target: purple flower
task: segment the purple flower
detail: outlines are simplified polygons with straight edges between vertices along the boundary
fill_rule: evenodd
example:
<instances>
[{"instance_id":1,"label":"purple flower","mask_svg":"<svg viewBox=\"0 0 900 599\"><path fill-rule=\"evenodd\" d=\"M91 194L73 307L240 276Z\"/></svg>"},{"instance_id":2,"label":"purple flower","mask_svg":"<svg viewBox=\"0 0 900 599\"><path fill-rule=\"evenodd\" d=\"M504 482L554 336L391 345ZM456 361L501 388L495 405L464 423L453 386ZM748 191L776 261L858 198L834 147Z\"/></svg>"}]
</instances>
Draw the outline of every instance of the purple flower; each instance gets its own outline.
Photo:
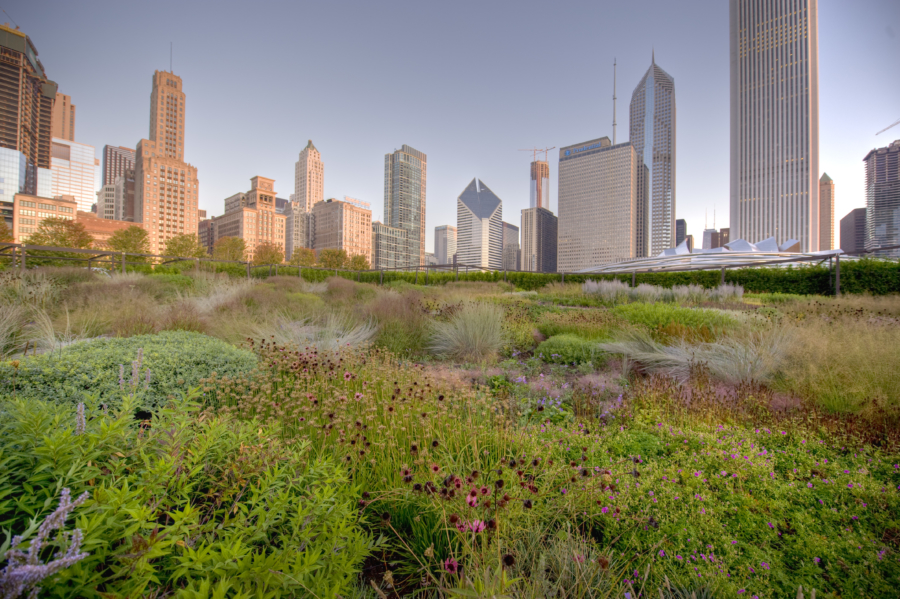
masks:
<instances>
[{"instance_id":1,"label":"purple flower","mask_svg":"<svg viewBox=\"0 0 900 599\"><path fill-rule=\"evenodd\" d=\"M818 557L814 557L814 562L817 564L821 562L820 558Z\"/></svg>"},{"instance_id":2,"label":"purple flower","mask_svg":"<svg viewBox=\"0 0 900 599\"><path fill-rule=\"evenodd\" d=\"M452 574L457 574L459 565L455 559L451 558L447 558L444 563L444 567L445 571Z\"/></svg>"}]
</instances>

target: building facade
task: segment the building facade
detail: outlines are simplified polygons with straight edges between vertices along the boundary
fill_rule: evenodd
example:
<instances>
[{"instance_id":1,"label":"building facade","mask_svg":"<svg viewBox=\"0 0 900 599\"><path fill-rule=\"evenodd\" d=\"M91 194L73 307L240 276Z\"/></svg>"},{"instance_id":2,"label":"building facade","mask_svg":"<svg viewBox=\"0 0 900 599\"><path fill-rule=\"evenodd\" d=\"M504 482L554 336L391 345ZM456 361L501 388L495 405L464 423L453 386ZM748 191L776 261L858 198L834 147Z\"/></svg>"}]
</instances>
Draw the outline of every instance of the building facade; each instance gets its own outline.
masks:
<instances>
[{"instance_id":1,"label":"building facade","mask_svg":"<svg viewBox=\"0 0 900 599\"><path fill-rule=\"evenodd\" d=\"M521 230L522 234L519 270L534 272L557 272L558 226L558 219L552 212L545 208L529 208L521 211Z\"/></svg>"},{"instance_id":2,"label":"building facade","mask_svg":"<svg viewBox=\"0 0 900 599\"><path fill-rule=\"evenodd\" d=\"M657 255L664 250L675 246L676 174L676 109L674 79L657 65L653 54L650 67L633 92L630 107L630 140L644 173L637 178L638 216L636 251L637 257Z\"/></svg>"},{"instance_id":3,"label":"building facade","mask_svg":"<svg viewBox=\"0 0 900 599\"><path fill-rule=\"evenodd\" d=\"M369 264L373 263L372 248L372 229L371 210L359 206L348 202L331 199L314 204L311 213L314 220L314 243L313 248L317 254L324 249L344 249L348 257L359 255L364 256Z\"/></svg>"},{"instance_id":4,"label":"building facade","mask_svg":"<svg viewBox=\"0 0 900 599\"><path fill-rule=\"evenodd\" d=\"M86 231L93 239L92 247L98 249L109 249L108 240L115 232L126 229L134 224L119 220L107 219L90 212L84 212L79 210L76 214L75 220L83 225Z\"/></svg>"},{"instance_id":5,"label":"building facade","mask_svg":"<svg viewBox=\"0 0 900 599\"><path fill-rule=\"evenodd\" d=\"M115 181L116 205L120 211L118 219L130 222L140 222L136 220L135 199L135 169L131 168L125 170L122 176L117 177Z\"/></svg>"},{"instance_id":6,"label":"building facade","mask_svg":"<svg viewBox=\"0 0 900 599\"><path fill-rule=\"evenodd\" d=\"M449 225L443 225L435 228L434 254L438 264L442 265L453 264L457 253L457 228Z\"/></svg>"},{"instance_id":7,"label":"building facade","mask_svg":"<svg viewBox=\"0 0 900 599\"><path fill-rule=\"evenodd\" d=\"M519 236L519 227L503 221L502 224L502 266L504 270L519 270L520 247Z\"/></svg>"},{"instance_id":8,"label":"building facade","mask_svg":"<svg viewBox=\"0 0 900 599\"><path fill-rule=\"evenodd\" d=\"M51 118L51 136L70 141L74 141L76 106L72 104L70 96L56 92Z\"/></svg>"},{"instance_id":9,"label":"building facade","mask_svg":"<svg viewBox=\"0 0 900 599\"><path fill-rule=\"evenodd\" d=\"M286 229L285 248L285 255L287 260L290 260L295 250L302 248L313 249L315 242L314 234L315 232L315 220L312 212L306 212L298 201L290 201L287 209L285 213L286 218L285 225Z\"/></svg>"},{"instance_id":10,"label":"building facade","mask_svg":"<svg viewBox=\"0 0 900 599\"><path fill-rule=\"evenodd\" d=\"M545 161L533 161L530 166L530 208L541 207L549 209L549 193L550 189L549 182L549 163Z\"/></svg>"},{"instance_id":11,"label":"building facade","mask_svg":"<svg viewBox=\"0 0 900 599\"><path fill-rule=\"evenodd\" d=\"M503 266L503 240L502 201L480 180L474 178L457 199L457 250L458 262L465 265L500 270Z\"/></svg>"},{"instance_id":12,"label":"building facade","mask_svg":"<svg viewBox=\"0 0 900 599\"><path fill-rule=\"evenodd\" d=\"M97 193L97 199L96 204L97 208L96 213L99 218L111 220L121 220L121 209L116 204L116 189L115 185L104 185Z\"/></svg>"},{"instance_id":13,"label":"building facade","mask_svg":"<svg viewBox=\"0 0 900 599\"><path fill-rule=\"evenodd\" d=\"M106 145L103 149L101 180L101 185L115 185L116 178L120 176L124 176L126 170L134 170L135 153L135 149Z\"/></svg>"},{"instance_id":14,"label":"building facade","mask_svg":"<svg viewBox=\"0 0 900 599\"><path fill-rule=\"evenodd\" d=\"M211 223L203 226L209 230L205 243L213 245L222 237L237 237L245 240L246 260L252 260L258 245L265 243L277 246L281 251L285 252L286 215L276 212L274 180L259 176L251 178L251 188L248 192L236 194L224 200L226 208L223 215L211 219ZM200 221L197 225L196 231L200 231Z\"/></svg>"},{"instance_id":15,"label":"building facade","mask_svg":"<svg viewBox=\"0 0 900 599\"><path fill-rule=\"evenodd\" d=\"M631 143L612 145L608 136L579 144L561 148L559 156L559 199L557 267L561 272L571 272L590 267L631 259L637 256L638 224L638 211L637 180L640 161Z\"/></svg>"},{"instance_id":16,"label":"building facade","mask_svg":"<svg viewBox=\"0 0 900 599\"><path fill-rule=\"evenodd\" d=\"M798 239L802 253L819 249L819 145L818 0L730 0L730 101L731 105L730 194L730 223L736 239L759 240L774 236L779 243L789 239Z\"/></svg>"},{"instance_id":17,"label":"building facade","mask_svg":"<svg viewBox=\"0 0 900 599\"><path fill-rule=\"evenodd\" d=\"M860 255L866 248L866 218L867 212L866 208L858 208L853 210L840 220L840 249L850 255Z\"/></svg>"},{"instance_id":18,"label":"building facade","mask_svg":"<svg viewBox=\"0 0 900 599\"><path fill-rule=\"evenodd\" d=\"M137 144L135 158L135 169L134 222L138 222L148 231L151 253L157 253L165 247L167 241L177 234L197 234L199 223L198 207L199 183L196 167L184 161L186 99L181 78L167 71L155 71L152 80L149 139L142 139Z\"/></svg>"},{"instance_id":19,"label":"building facade","mask_svg":"<svg viewBox=\"0 0 900 599\"><path fill-rule=\"evenodd\" d=\"M38 194L37 187L41 176L38 169L46 169L48 174L51 166L52 112L58 85L48 79L38 58L38 53L29 37L23 33L6 25L0 25L0 99L0 148L21 152L25 159L26 167L22 191L31 194Z\"/></svg>"},{"instance_id":20,"label":"building facade","mask_svg":"<svg viewBox=\"0 0 900 599\"><path fill-rule=\"evenodd\" d=\"M300 152L298 160L295 164L295 191L291 200L299 203L301 210L309 213L315 204L324 200L324 166L319 152L309 139L307 146Z\"/></svg>"},{"instance_id":21,"label":"building facade","mask_svg":"<svg viewBox=\"0 0 900 599\"><path fill-rule=\"evenodd\" d=\"M831 178L825 172L819 180L819 251L835 249L834 220L835 184Z\"/></svg>"},{"instance_id":22,"label":"building facade","mask_svg":"<svg viewBox=\"0 0 900 599\"><path fill-rule=\"evenodd\" d=\"M28 194L15 194L13 201L13 243L25 243L31 234L35 233L41 222L48 218L58 218L68 220L75 220L78 204L72 196L59 197L51 199Z\"/></svg>"},{"instance_id":23,"label":"building facade","mask_svg":"<svg viewBox=\"0 0 900 599\"><path fill-rule=\"evenodd\" d=\"M90 213L91 207L96 200L95 175L99 162L96 158L93 146L53 137L51 151L52 196L70 195L76 198L80 210Z\"/></svg>"},{"instance_id":24,"label":"building facade","mask_svg":"<svg viewBox=\"0 0 900 599\"><path fill-rule=\"evenodd\" d=\"M866 167L866 250L873 250L879 248L900 245L900 140L896 140L886 147L874 149L867 154L864 160ZM875 253L876 256L887 257L900 257L900 248Z\"/></svg>"},{"instance_id":25,"label":"building facade","mask_svg":"<svg viewBox=\"0 0 900 599\"><path fill-rule=\"evenodd\" d=\"M680 245L685 239L687 235L687 231L686 220L682 219L676 219L675 224L676 228L675 239L675 246Z\"/></svg>"},{"instance_id":26,"label":"building facade","mask_svg":"<svg viewBox=\"0 0 900 599\"><path fill-rule=\"evenodd\" d=\"M408 237L409 233L407 229L388 226L376 220L372 225L372 236L373 258L372 267L378 269L389 269L408 268L408 248L409 244Z\"/></svg>"},{"instance_id":27,"label":"building facade","mask_svg":"<svg viewBox=\"0 0 900 599\"><path fill-rule=\"evenodd\" d=\"M408 233L406 237L407 247L402 258L402 267L416 267L424 264L425 242L427 163L427 155L405 144L400 149L385 156L384 200L385 206L384 211L385 225L392 227L405 229Z\"/></svg>"}]
</instances>

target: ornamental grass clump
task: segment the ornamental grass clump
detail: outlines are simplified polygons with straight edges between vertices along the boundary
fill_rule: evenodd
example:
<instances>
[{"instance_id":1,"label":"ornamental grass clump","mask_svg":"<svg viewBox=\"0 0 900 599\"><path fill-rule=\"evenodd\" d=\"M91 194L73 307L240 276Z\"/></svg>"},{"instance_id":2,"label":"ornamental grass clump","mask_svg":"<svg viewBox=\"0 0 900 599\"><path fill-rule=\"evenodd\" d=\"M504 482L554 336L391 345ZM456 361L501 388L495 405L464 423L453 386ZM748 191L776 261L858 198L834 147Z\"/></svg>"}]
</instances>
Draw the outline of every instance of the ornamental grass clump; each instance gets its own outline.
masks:
<instances>
[{"instance_id":1,"label":"ornamental grass clump","mask_svg":"<svg viewBox=\"0 0 900 599\"><path fill-rule=\"evenodd\" d=\"M503 326L504 312L501 306L483 302L467 302L445 322L437 321L431 325L431 336L428 348L435 355L442 358L447 358L462 362L482 362L494 360L504 344Z\"/></svg>"},{"instance_id":2,"label":"ornamental grass clump","mask_svg":"<svg viewBox=\"0 0 900 599\"><path fill-rule=\"evenodd\" d=\"M279 344L312 349L325 352L347 347L357 347L370 343L377 331L377 327L373 320L359 321L347 312L331 310L320 315L298 320L294 319L288 314L282 313L271 326L262 325L256 328L256 337L268 338Z\"/></svg>"}]
</instances>

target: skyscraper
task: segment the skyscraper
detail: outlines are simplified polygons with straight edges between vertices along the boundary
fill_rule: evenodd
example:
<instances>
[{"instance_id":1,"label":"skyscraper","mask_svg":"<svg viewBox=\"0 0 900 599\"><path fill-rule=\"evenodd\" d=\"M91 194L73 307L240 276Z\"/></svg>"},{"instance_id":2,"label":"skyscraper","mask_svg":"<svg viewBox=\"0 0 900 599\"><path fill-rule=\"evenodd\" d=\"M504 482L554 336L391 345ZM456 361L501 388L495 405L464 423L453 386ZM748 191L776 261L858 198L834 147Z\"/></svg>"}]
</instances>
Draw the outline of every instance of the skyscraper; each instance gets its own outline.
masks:
<instances>
[{"instance_id":1,"label":"skyscraper","mask_svg":"<svg viewBox=\"0 0 900 599\"><path fill-rule=\"evenodd\" d=\"M94 147L89 145L53 137L51 148L52 195L55 197L64 195L72 196L76 199L79 211L90 212L92 204L96 201L95 175L99 162L95 155Z\"/></svg>"},{"instance_id":2,"label":"skyscraper","mask_svg":"<svg viewBox=\"0 0 900 599\"><path fill-rule=\"evenodd\" d=\"M867 250L891 246L900 245L900 140L896 140L885 147L871 150L864 159L866 166L866 235L865 246ZM900 248L876 253L875 255L885 257L900 257Z\"/></svg>"},{"instance_id":3,"label":"skyscraper","mask_svg":"<svg viewBox=\"0 0 900 599\"><path fill-rule=\"evenodd\" d=\"M457 198L457 228L458 232L457 249L458 262L468 266L476 266L498 270L503 267L503 246L502 201L489 188L475 177Z\"/></svg>"},{"instance_id":4,"label":"skyscraper","mask_svg":"<svg viewBox=\"0 0 900 599\"><path fill-rule=\"evenodd\" d=\"M852 255L859 255L865 250L866 222L866 208L858 208L853 210L840 220L840 249L846 253Z\"/></svg>"},{"instance_id":5,"label":"skyscraper","mask_svg":"<svg viewBox=\"0 0 900 599\"><path fill-rule=\"evenodd\" d=\"M251 180L251 189L247 192L233 195L225 199L225 214L212 218L210 224L205 226L213 229L212 243L224 237L236 237L244 239L247 259L251 261L257 248L262 243L278 246L283 253L285 249L285 215L277 213L275 200L277 195L273 188L275 180L255 175ZM199 222L194 227L194 233L199 232Z\"/></svg>"},{"instance_id":6,"label":"skyscraper","mask_svg":"<svg viewBox=\"0 0 900 599\"><path fill-rule=\"evenodd\" d=\"M110 220L122 220L117 215L117 211L120 215L121 210L117 210L116 201L115 185L105 185L96 193L97 199L97 208L96 213L99 218Z\"/></svg>"},{"instance_id":7,"label":"skyscraper","mask_svg":"<svg viewBox=\"0 0 900 599\"><path fill-rule=\"evenodd\" d=\"M687 234L686 227L686 220L682 219L677 219L675 222L676 231L675 242L676 246L681 244L685 239Z\"/></svg>"},{"instance_id":8,"label":"skyscraper","mask_svg":"<svg viewBox=\"0 0 900 599\"><path fill-rule=\"evenodd\" d=\"M186 99L181 78L167 71L155 71L152 81L149 139L142 139L137 143L135 161L135 176L134 221L140 223L149 232L151 253L157 253L164 248L167 240L178 234L197 234L199 221L198 208L199 183L196 167L184 162Z\"/></svg>"},{"instance_id":9,"label":"skyscraper","mask_svg":"<svg viewBox=\"0 0 900 599\"><path fill-rule=\"evenodd\" d=\"M107 145L103 149L103 156L101 180L101 185L114 185L117 177L124 176L126 169L134 169L135 150L127 148Z\"/></svg>"},{"instance_id":10,"label":"skyscraper","mask_svg":"<svg viewBox=\"0 0 900 599\"><path fill-rule=\"evenodd\" d=\"M319 152L309 139L307 146L300 152L298 160L295 164L295 192L291 199L299 205L300 210L311 213L312 207L316 203L324 200L324 166Z\"/></svg>"},{"instance_id":11,"label":"skyscraper","mask_svg":"<svg viewBox=\"0 0 900 599\"><path fill-rule=\"evenodd\" d=\"M504 221L502 224L502 268L505 270L519 270L520 247L519 238L519 227Z\"/></svg>"},{"instance_id":12,"label":"skyscraper","mask_svg":"<svg viewBox=\"0 0 900 599\"><path fill-rule=\"evenodd\" d=\"M408 229L388 226L376 220L372 225L373 268L395 269L408 267Z\"/></svg>"},{"instance_id":13,"label":"skyscraper","mask_svg":"<svg viewBox=\"0 0 900 599\"><path fill-rule=\"evenodd\" d=\"M638 214L636 256L653 256L675 245L676 175L676 109L674 79L655 63L655 54L652 54L651 65L633 92L630 107L630 139L636 155L644 170L643 176L638 176L637 181Z\"/></svg>"},{"instance_id":14,"label":"skyscraper","mask_svg":"<svg viewBox=\"0 0 900 599\"><path fill-rule=\"evenodd\" d=\"M363 255L371 266L373 260L372 251L372 229L371 210L357 203L329 199L313 205L312 212L315 227L313 248L317 254L324 249L344 249L348 257Z\"/></svg>"},{"instance_id":15,"label":"skyscraper","mask_svg":"<svg viewBox=\"0 0 900 599\"><path fill-rule=\"evenodd\" d=\"M559 204L557 268L562 272L570 272L603 264L622 261L636 257L638 214L637 179L641 162L630 142L612 146L608 136L559 149ZM523 259L527 260L527 246Z\"/></svg>"},{"instance_id":16,"label":"skyscraper","mask_svg":"<svg viewBox=\"0 0 900 599\"><path fill-rule=\"evenodd\" d=\"M52 113L51 124L52 137L63 139L70 141L74 141L75 120L76 106L72 104L70 96L56 92Z\"/></svg>"},{"instance_id":17,"label":"skyscraper","mask_svg":"<svg viewBox=\"0 0 900 599\"><path fill-rule=\"evenodd\" d=\"M558 228L558 219L552 212L545 208L531 208L521 210L521 248L519 269L524 271L537 272L557 272Z\"/></svg>"},{"instance_id":18,"label":"skyscraper","mask_svg":"<svg viewBox=\"0 0 900 599\"><path fill-rule=\"evenodd\" d=\"M457 253L457 228L449 225L443 225L435 228L435 234L434 253L437 264L443 265L452 264L454 261L454 257Z\"/></svg>"},{"instance_id":19,"label":"skyscraper","mask_svg":"<svg viewBox=\"0 0 900 599\"><path fill-rule=\"evenodd\" d=\"M549 163L545 161L533 161L530 166L530 173L531 177L530 186L530 208L541 207L545 208L549 210Z\"/></svg>"},{"instance_id":20,"label":"skyscraper","mask_svg":"<svg viewBox=\"0 0 900 599\"><path fill-rule=\"evenodd\" d=\"M384 198L385 202L384 216L387 226L404 229L408 232L405 242L407 246L400 259L401 267L415 267L425 264L425 237L427 158L425 154L404 144L401 149L385 156Z\"/></svg>"},{"instance_id":21,"label":"skyscraper","mask_svg":"<svg viewBox=\"0 0 900 599\"><path fill-rule=\"evenodd\" d=\"M791 238L799 240L801 252L814 251L819 248L818 34L817 0L730 0L730 55L731 141L730 224L736 238L753 242L773 236L779 244Z\"/></svg>"},{"instance_id":22,"label":"skyscraper","mask_svg":"<svg viewBox=\"0 0 900 599\"><path fill-rule=\"evenodd\" d=\"M825 172L819 180L819 250L821 251L834 249L835 245L834 232L834 214L835 192L835 185L832 179Z\"/></svg>"},{"instance_id":23,"label":"skyscraper","mask_svg":"<svg viewBox=\"0 0 900 599\"><path fill-rule=\"evenodd\" d=\"M43 182L45 186L50 181L52 124L52 111L57 89L57 84L48 79L38 58L38 53L29 37L23 33L6 25L0 25L0 52L3 58L0 62L0 147L20 152L25 157L22 187L10 193L24 192L30 194L40 193L37 188ZM10 159L17 163L19 159Z\"/></svg>"}]
</instances>

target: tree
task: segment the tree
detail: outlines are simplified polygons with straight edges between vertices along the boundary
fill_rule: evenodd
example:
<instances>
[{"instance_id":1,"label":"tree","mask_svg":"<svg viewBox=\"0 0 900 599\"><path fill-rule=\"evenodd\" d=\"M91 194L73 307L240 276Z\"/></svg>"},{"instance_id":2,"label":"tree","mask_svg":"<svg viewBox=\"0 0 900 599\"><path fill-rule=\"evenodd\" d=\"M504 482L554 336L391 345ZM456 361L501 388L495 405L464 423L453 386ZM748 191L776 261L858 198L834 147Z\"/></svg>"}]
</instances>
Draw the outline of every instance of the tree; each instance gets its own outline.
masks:
<instances>
[{"instance_id":1,"label":"tree","mask_svg":"<svg viewBox=\"0 0 900 599\"><path fill-rule=\"evenodd\" d=\"M6 224L5 220L0 220L0 242L13 242L13 233L10 227Z\"/></svg>"},{"instance_id":2,"label":"tree","mask_svg":"<svg viewBox=\"0 0 900 599\"><path fill-rule=\"evenodd\" d=\"M349 260L346 251L342 249L324 249L319 254L318 260L320 267L332 269L338 269L345 268Z\"/></svg>"},{"instance_id":3,"label":"tree","mask_svg":"<svg viewBox=\"0 0 900 599\"><path fill-rule=\"evenodd\" d=\"M311 267L316 265L316 256L314 250L307 248L296 248L293 253L290 259L290 264L293 265L303 267Z\"/></svg>"},{"instance_id":4,"label":"tree","mask_svg":"<svg viewBox=\"0 0 900 599\"><path fill-rule=\"evenodd\" d=\"M167 256L186 258L203 258L208 256L206 248L199 244L198 234L180 234L174 236L167 241L163 253Z\"/></svg>"},{"instance_id":5,"label":"tree","mask_svg":"<svg viewBox=\"0 0 900 599\"><path fill-rule=\"evenodd\" d=\"M84 249L90 248L94 240L92 236L86 231L83 223L57 217L49 217L40 222L36 231L29 236L26 242L30 245L35 245Z\"/></svg>"},{"instance_id":6,"label":"tree","mask_svg":"<svg viewBox=\"0 0 900 599\"><path fill-rule=\"evenodd\" d=\"M121 229L114 232L107 241L109 248L118 252L123 252L131 254L146 254L150 252L149 243L149 233L144 229L136 225L131 225L125 229ZM129 256L127 261L136 262L143 262L147 259L142 256Z\"/></svg>"},{"instance_id":7,"label":"tree","mask_svg":"<svg viewBox=\"0 0 900 599\"><path fill-rule=\"evenodd\" d=\"M264 242L257 245L254 254L252 262L257 265L264 264L278 264L282 263L284 258L282 249L278 245L266 242Z\"/></svg>"},{"instance_id":8,"label":"tree","mask_svg":"<svg viewBox=\"0 0 900 599\"><path fill-rule=\"evenodd\" d=\"M349 270L355 270L359 271L364 270L368 270L370 267L369 263L367 259L364 255L355 255L350 258L348 265Z\"/></svg>"},{"instance_id":9,"label":"tree","mask_svg":"<svg viewBox=\"0 0 900 599\"><path fill-rule=\"evenodd\" d=\"M245 242L242 238L230 236L225 236L216 241L213 248L212 257L218 260L239 261L244 261L246 253L246 246Z\"/></svg>"}]
</instances>

